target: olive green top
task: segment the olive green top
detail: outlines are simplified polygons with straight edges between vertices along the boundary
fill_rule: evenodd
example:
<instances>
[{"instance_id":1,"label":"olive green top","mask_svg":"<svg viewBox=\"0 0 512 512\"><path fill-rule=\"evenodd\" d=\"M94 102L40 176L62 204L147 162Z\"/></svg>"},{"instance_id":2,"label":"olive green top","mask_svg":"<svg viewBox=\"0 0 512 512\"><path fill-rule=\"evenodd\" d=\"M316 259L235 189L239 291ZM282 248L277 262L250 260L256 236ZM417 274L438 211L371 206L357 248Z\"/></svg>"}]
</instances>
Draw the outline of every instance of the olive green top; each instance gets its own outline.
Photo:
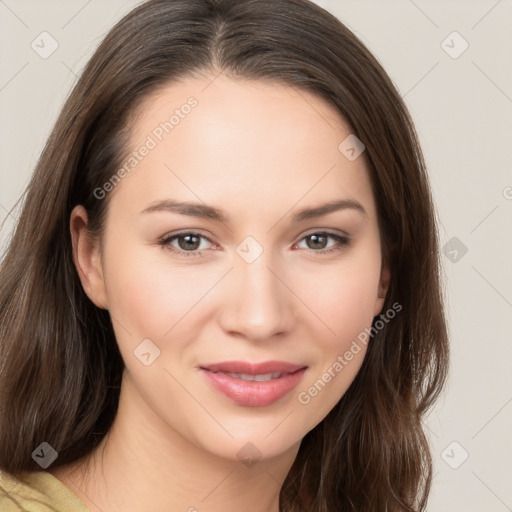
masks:
<instances>
[{"instance_id":1,"label":"olive green top","mask_svg":"<svg viewBox=\"0 0 512 512\"><path fill-rule=\"evenodd\" d=\"M68 487L50 473L46 471L27 472L21 473L15 477L0 470L0 512L91 512Z\"/></svg>"}]
</instances>

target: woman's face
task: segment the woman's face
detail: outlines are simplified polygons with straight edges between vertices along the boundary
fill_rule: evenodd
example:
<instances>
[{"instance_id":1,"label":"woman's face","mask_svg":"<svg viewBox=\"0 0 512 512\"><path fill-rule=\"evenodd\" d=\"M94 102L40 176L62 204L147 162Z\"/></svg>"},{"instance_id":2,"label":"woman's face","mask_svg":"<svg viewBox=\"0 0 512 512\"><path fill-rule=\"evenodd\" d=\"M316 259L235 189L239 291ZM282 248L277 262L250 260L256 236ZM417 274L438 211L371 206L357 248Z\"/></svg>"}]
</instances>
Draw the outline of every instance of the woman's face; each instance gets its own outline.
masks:
<instances>
[{"instance_id":1,"label":"woman's face","mask_svg":"<svg viewBox=\"0 0 512 512\"><path fill-rule=\"evenodd\" d=\"M364 157L350 150L350 139L338 147L352 132L332 106L313 95L287 86L228 78L222 74L215 79L190 78L169 86L144 102L134 123L130 152L119 183L95 191L110 200L101 256L93 249L90 267L81 276L88 295L97 305L109 309L119 347L128 371L123 376L147 409L148 424L163 435L174 432L201 449L225 458L269 458L296 448L305 434L318 424L339 401L360 369L367 348L357 337L371 326L373 317L381 311L388 279L387 269L381 269L381 253L376 208ZM340 201L339 208L317 212L312 210Z\"/></svg>"}]
</instances>

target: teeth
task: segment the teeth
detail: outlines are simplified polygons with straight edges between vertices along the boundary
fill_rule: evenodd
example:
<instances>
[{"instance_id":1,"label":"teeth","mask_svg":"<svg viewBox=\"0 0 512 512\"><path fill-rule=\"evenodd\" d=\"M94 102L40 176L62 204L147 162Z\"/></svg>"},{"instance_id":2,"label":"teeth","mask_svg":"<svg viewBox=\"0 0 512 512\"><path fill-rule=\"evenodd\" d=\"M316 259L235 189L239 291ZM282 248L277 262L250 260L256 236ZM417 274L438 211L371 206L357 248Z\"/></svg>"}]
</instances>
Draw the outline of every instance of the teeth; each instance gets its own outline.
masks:
<instances>
[{"instance_id":1,"label":"teeth","mask_svg":"<svg viewBox=\"0 0 512 512\"><path fill-rule=\"evenodd\" d=\"M285 374L277 372L271 373L254 375L248 374L235 373L227 372L216 372L218 373L228 375L235 378L247 381L254 381L261 382L279 378Z\"/></svg>"}]
</instances>

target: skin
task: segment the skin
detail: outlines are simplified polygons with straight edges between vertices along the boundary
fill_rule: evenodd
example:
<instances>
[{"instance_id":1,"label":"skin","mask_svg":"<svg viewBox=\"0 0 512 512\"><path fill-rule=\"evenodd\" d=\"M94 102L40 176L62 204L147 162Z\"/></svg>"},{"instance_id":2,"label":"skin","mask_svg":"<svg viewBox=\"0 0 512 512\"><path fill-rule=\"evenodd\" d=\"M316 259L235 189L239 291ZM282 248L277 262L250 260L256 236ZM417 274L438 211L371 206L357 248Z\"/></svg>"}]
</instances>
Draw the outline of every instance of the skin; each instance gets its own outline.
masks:
<instances>
[{"instance_id":1,"label":"skin","mask_svg":"<svg viewBox=\"0 0 512 512\"><path fill-rule=\"evenodd\" d=\"M260 81L235 80L222 74L213 81L213 76L189 77L147 98L133 124L132 150L140 147L153 130L192 95L199 103L109 194L110 204L101 250L99 241L86 236L87 214L81 205L74 209L69 223L75 250L74 261L86 294L99 307L109 310L125 365L119 409L113 428L98 449L81 461L51 471L93 511L228 511L277 512L280 488L296 456L302 438L324 418L344 394L358 372L366 352L365 346L306 406L296 396L316 382L381 311L390 276L382 261L376 208L364 155L350 162L337 147L352 132L340 115L323 99L287 86ZM280 360L309 366L296 390L267 407L239 406L212 388L196 366L229 360L263 361ZM223 210L228 219L224 222L165 211L139 213L157 200L171 199L204 203ZM349 208L299 222L291 220L296 211L340 199L359 201L366 213ZM203 255L187 257L157 243L163 236L188 230L206 236L192 242L175 238L169 246ZM148 337L160 350L160 355L147 367L132 352ZM248 264L235 250L250 235L264 251L254 262ZM241 462L236 453L250 441L261 458L250 468ZM324 231L351 238L347 247L330 238L315 241L307 236ZM329 254L320 252L339 247Z\"/></svg>"}]
</instances>

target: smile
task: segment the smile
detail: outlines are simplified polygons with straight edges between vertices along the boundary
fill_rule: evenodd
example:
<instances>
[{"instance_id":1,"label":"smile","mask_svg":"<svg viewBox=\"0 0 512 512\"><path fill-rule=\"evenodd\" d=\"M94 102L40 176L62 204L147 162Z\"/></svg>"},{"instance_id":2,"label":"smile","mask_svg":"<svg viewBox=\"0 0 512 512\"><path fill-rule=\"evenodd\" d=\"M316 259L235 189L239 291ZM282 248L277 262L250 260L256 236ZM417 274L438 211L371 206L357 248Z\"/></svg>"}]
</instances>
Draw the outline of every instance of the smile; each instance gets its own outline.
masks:
<instances>
[{"instance_id":1,"label":"smile","mask_svg":"<svg viewBox=\"0 0 512 512\"><path fill-rule=\"evenodd\" d=\"M241 362L229 362L200 367L200 371L206 378L209 384L218 392L238 405L252 407L261 407L269 405L288 395L299 383L302 379L307 367L288 363L274 361L256 364Z\"/></svg>"}]
</instances>

